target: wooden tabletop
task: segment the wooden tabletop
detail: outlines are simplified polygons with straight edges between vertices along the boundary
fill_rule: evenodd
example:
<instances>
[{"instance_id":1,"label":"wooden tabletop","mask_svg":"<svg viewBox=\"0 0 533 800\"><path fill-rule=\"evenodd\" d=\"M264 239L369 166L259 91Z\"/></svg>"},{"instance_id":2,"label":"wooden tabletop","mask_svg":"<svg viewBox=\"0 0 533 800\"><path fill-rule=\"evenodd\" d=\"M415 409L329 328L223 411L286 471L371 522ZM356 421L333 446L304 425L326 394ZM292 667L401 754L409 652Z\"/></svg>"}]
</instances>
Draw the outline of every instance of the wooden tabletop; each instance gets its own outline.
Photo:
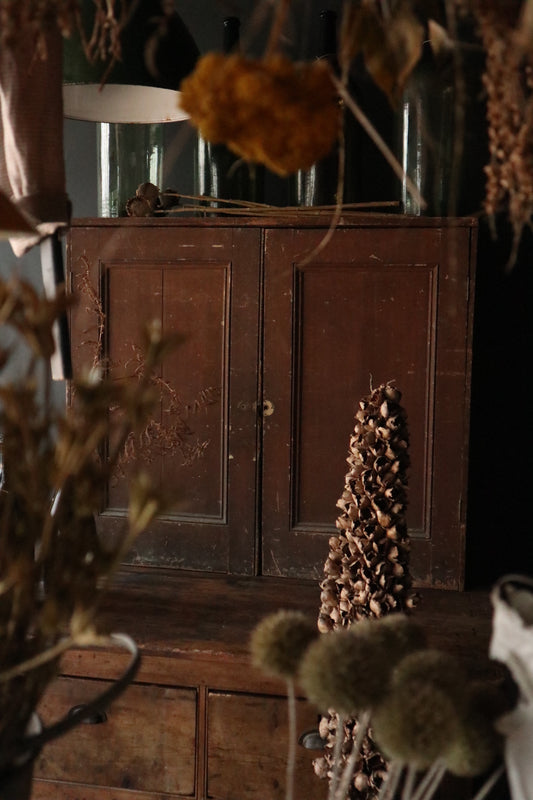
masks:
<instances>
[{"instance_id":1,"label":"wooden tabletop","mask_svg":"<svg viewBox=\"0 0 533 800\"><path fill-rule=\"evenodd\" d=\"M210 653L219 652L238 661L247 661L250 632L263 616L280 609L301 610L313 617L318 617L320 589L316 582L260 577L253 578L169 570L145 570L126 568L118 575L102 610L102 620L108 629L123 630L133 636L141 649L148 654L159 655L189 651ZM473 676L499 675L500 669L488 656L492 619L492 610L488 592L461 592L432 589L419 589L420 600L412 615L426 630L430 645L457 654Z\"/></svg>"}]
</instances>

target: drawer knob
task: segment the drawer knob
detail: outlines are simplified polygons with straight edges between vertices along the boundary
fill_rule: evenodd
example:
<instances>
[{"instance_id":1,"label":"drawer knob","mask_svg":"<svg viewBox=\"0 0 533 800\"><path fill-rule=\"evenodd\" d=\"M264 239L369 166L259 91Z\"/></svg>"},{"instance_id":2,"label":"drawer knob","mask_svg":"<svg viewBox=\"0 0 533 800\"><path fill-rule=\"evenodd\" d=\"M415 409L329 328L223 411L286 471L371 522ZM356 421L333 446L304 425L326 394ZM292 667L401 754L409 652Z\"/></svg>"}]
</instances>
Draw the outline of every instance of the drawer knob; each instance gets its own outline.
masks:
<instances>
[{"instance_id":1,"label":"drawer knob","mask_svg":"<svg viewBox=\"0 0 533 800\"><path fill-rule=\"evenodd\" d=\"M306 749L313 750L323 750L327 742L321 737L318 729L313 729L302 732L298 739L298 744Z\"/></svg>"},{"instance_id":2,"label":"drawer knob","mask_svg":"<svg viewBox=\"0 0 533 800\"><path fill-rule=\"evenodd\" d=\"M82 716L83 710L86 706L85 704L81 704L72 707L68 712L68 716L76 715L76 716L80 717L79 721L84 724L88 724L92 725L105 723L107 720L107 715L105 711L100 711L89 713L89 715L85 717Z\"/></svg>"}]
</instances>

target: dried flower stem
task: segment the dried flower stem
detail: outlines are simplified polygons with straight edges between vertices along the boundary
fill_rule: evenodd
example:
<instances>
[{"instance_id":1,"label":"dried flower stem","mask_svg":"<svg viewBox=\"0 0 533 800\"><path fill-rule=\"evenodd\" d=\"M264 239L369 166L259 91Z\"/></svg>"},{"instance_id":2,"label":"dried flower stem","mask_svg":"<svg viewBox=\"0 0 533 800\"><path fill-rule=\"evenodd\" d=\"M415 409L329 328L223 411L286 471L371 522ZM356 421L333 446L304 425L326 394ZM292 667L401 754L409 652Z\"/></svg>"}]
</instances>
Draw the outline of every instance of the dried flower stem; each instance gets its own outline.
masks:
<instances>
[{"instance_id":1,"label":"dried flower stem","mask_svg":"<svg viewBox=\"0 0 533 800\"><path fill-rule=\"evenodd\" d=\"M346 796L354 774L361 752L362 745L368 730L370 718L370 712L364 711L358 717L358 721L357 733L352 745L352 749L344 767L338 787L335 793L335 800L343 800Z\"/></svg>"},{"instance_id":2,"label":"dried flower stem","mask_svg":"<svg viewBox=\"0 0 533 800\"><path fill-rule=\"evenodd\" d=\"M405 765L401 760L392 760L389 765L386 777L381 787L379 794L379 800L393 800ZM404 800L404 792L402 795L402 800Z\"/></svg>"},{"instance_id":3,"label":"dried flower stem","mask_svg":"<svg viewBox=\"0 0 533 800\"><path fill-rule=\"evenodd\" d=\"M428 769L416 789L412 796L412 800L428 800L434 794L446 771L446 765L442 759L437 759Z\"/></svg>"},{"instance_id":4,"label":"dried flower stem","mask_svg":"<svg viewBox=\"0 0 533 800\"><path fill-rule=\"evenodd\" d=\"M296 716L296 703L294 681L293 679L287 679L288 737L288 753L286 771L286 800L293 800L294 794L295 768L296 752L297 725Z\"/></svg>"},{"instance_id":5,"label":"dried flower stem","mask_svg":"<svg viewBox=\"0 0 533 800\"><path fill-rule=\"evenodd\" d=\"M480 788L472 800L483 800L492 789L497 782L504 773L506 768L504 764L500 764L491 774Z\"/></svg>"},{"instance_id":6,"label":"dried flower stem","mask_svg":"<svg viewBox=\"0 0 533 800\"><path fill-rule=\"evenodd\" d=\"M337 792L337 788L341 777L342 747L344 740L344 728L346 720L345 715L337 714L337 720L336 733L333 754L333 772L329 786L328 796L328 800L335 800Z\"/></svg>"}]
</instances>

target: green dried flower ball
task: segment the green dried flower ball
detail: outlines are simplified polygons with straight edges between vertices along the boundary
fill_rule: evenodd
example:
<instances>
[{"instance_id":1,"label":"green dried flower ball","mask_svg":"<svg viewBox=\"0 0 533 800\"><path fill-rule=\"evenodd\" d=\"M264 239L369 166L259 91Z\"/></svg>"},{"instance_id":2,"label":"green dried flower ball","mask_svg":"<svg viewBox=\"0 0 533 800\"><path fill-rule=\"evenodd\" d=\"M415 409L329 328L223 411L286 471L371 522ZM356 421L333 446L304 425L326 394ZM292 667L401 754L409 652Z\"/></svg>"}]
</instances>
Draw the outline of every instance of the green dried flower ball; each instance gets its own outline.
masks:
<instances>
[{"instance_id":1,"label":"green dried flower ball","mask_svg":"<svg viewBox=\"0 0 533 800\"><path fill-rule=\"evenodd\" d=\"M444 756L454 743L459 734L463 712L466 687L466 675L456 658L442 651L433 649L423 649L408 654L392 670L389 693L375 713L372 724L376 741L389 758L395 758L421 768L427 767L437 758Z\"/></svg>"},{"instance_id":2,"label":"green dried flower ball","mask_svg":"<svg viewBox=\"0 0 533 800\"><path fill-rule=\"evenodd\" d=\"M495 719L506 710L506 699L500 691L492 685L475 683L471 685L468 689L461 727L457 738L446 756L446 765L449 771L460 777L475 777L487 772L496 759L501 756L503 748L503 738L494 725Z\"/></svg>"},{"instance_id":3,"label":"green dried flower ball","mask_svg":"<svg viewBox=\"0 0 533 800\"><path fill-rule=\"evenodd\" d=\"M427 638L424 630L403 613L393 612L376 619L367 618L357 623L358 634L370 637L372 646L378 648L383 648L386 652L389 663L391 669L408 654L422 649L427 646Z\"/></svg>"},{"instance_id":4,"label":"green dried flower ball","mask_svg":"<svg viewBox=\"0 0 533 800\"><path fill-rule=\"evenodd\" d=\"M453 774L460 777L475 777L486 773L502 752L502 741L486 720L477 719L464 721L452 746L445 756L446 768Z\"/></svg>"},{"instance_id":5,"label":"green dried flower ball","mask_svg":"<svg viewBox=\"0 0 533 800\"><path fill-rule=\"evenodd\" d=\"M394 668L391 679L391 691L404 691L407 686L409 691L415 690L418 682L423 685L431 683L455 698L458 708L464 707L465 697L467 686L467 677L464 669L460 663L455 657L448 653L437 649L428 648L415 651L405 656Z\"/></svg>"},{"instance_id":6,"label":"green dried flower ball","mask_svg":"<svg viewBox=\"0 0 533 800\"><path fill-rule=\"evenodd\" d=\"M357 623L349 628L341 628L321 635L307 650L300 665L299 680L309 700L322 711L335 710L338 714L348 715L356 711L371 709L378 703L386 690L391 667L389 655L382 642L381 637L375 637L375 626Z\"/></svg>"},{"instance_id":7,"label":"green dried flower ball","mask_svg":"<svg viewBox=\"0 0 533 800\"><path fill-rule=\"evenodd\" d=\"M252 633L250 641L250 650L253 664L261 669L266 673L287 679L295 678L302 655L309 645L318 635L316 623L308 618L301 612L282 610L265 617L261 620Z\"/></svg>"},{"instance_id":8,"label":"green dried flower ball","mask_svg":"<svg viewBox=\"0 0 533 800\"><path fill-rule=\"evenodd\" d=\"M424 769L447 752L455 741L460 729L460 709L457 708L455 698L430 680L417 679L416 685L407 684L392 689L390 694L374 713L372 720L373 737L385 756L411 765L418 769Z\"/></svg>"}]
</instances>

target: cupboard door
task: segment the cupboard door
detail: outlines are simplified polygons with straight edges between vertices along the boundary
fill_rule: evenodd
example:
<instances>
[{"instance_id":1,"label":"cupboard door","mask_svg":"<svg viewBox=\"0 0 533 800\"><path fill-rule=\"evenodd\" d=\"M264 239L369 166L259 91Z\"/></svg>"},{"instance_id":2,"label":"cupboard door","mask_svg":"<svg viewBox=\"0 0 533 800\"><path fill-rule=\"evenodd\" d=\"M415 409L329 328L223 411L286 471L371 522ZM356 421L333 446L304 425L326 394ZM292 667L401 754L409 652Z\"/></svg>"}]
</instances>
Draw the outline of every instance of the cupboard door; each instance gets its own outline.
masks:
<instances>
[{"instance_id":1,"label":"cupboard door","mask_svg":"<svg viewBox=\"0 0 533 800\"><path fill-rule=\"evenodd\" d=\"M44 747L36 763L35 775L39 780L63 783L60 796L72 800L85 796L79 785L97 787L101 797L130 797L195 796L196 692L191 689L133 684L108 708L105 721L92 724L81 723L65 736L52 741ZM42 702L38 711L45 725L49 725L77 705L85 703L107 687L104 681L64 677L57 680ZM34 792L35 799L47 797L47 784L38 782Z\"/></svg>"},{"instance_id":2,"label":"cupboard door","mask_svg":"<svg viewBox=\"0 0 533 800\"><path fill-rule=\"evenodd\" d=\"M258 327L259 232L235 228L214 230L166 226L127 226L122 220L115 225L86 225L71 229L69 255L73 291L79 300L71 315L74 372L78 374L98 357L115 378L134 378L139 359L142 326L152 319L161 320L163 332L177 332L184 340L166 359L156 381L161 400L145 438L151 442L142 464L177 504L141 536L129 557L134 564L253 574L255 557L256 428ZM109 483L97 525L105 536L120 535L126 514L128 493L126 478Z\"/></svg>"},{"instance_id":3,"label":"cupboard door","mask_svg":"<svg viewBox=\"0 0 533 800\"><path fill-rule=\"evenodd\" d=\"M359 400L380 384L393 379L402 393L402 403L408 414L411 459L408 522L412 544L412 573L418 584L460 588L463 583L467 424L468 420L471 310L469 300L471 230L468 226L445 229L401 226L378 229L337 230L328 244L306 264L303 257L318 244L324 232L303 230L267 231L265 257L264 389L262 526L263 530L263 573L319 579L328 551L328 537L335 531L336 503L343 490L350 435Z\"/></svg>"}]
</instances>

